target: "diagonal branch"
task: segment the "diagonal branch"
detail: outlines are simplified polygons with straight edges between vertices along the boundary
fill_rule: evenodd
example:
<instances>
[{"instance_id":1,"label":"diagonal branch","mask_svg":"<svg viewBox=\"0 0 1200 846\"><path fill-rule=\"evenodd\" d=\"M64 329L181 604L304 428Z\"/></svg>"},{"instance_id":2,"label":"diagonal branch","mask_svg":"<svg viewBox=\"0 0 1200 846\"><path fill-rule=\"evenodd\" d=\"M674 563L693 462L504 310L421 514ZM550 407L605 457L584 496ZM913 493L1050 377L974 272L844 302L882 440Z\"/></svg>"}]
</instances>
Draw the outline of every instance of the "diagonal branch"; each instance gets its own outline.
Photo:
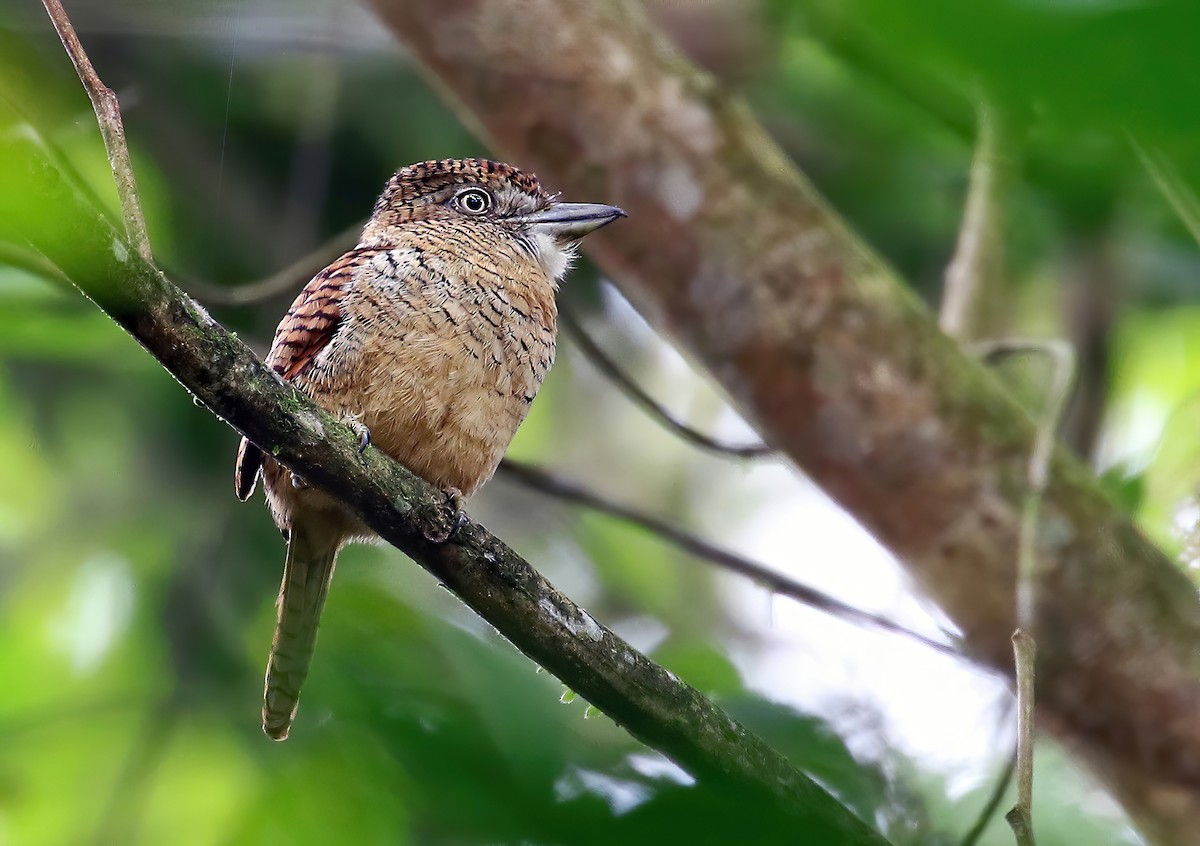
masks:
<instances>
[{"instance_id":1,"label":"diagonal branch","mask_svg":"<svg viewBox=\"0 0 1200 846\"><path fill-rule=\"evenodd\" d=\"M44 4L53 25L89 97L96 115L109 159L121 204L127 239L134 244L141 258L147 262L153 262L153 257L143 214L138 197L135 178L126 142L122 117L115 93L100 80L79 40L60 0L44 0Z\"/></svg>"},{"instance_id":2,"label":"diagonal branch","mask_svg":"<svg viewBox=\"0 0 1200 846\"><path fill-rule=\"evenodd\" d=\"M192 294L207 304L217 306L247 306L288 294L294 295L315 275L339 255L354 247L358 241L365 221L360 220L333 236L291 263L268 276L247 284L230 287L185 280L184 284Z\"/></svg>"},{"instance_id":3,"label":"diagonal branch","mask_svg":"<svg viewBox=\"0 0 1200 846\"><path fill-rule=\"evenodd\" d=\"M777 594L789 597L800 603L820 612L852 624L874 628L906 638L950 657L966 660L967 656L953 646L933 639L905 627L885 617L858 608L814 588L796 581L759 563L719 547L680 529L663 520L597 494L569 480L536 467L505 458L500 468L504 476L532 490L606 514L650 532L686 553L748 578Z\"/></svg>"},{"instance_id":4,"label":"diagonal branch","mask_svg":"<svg viewBox=\"0 0 1200 846\"><path fill-rule=\"evenodd\" d=\"M687 443L710 452L744 458L756 458L771 455L776 451L766 444L735 445L723 442L701 432L682 422L633 380L599 345L584 328L581 322L570 307L560 303L559 310L559 320L565 331L570 335L586 358L642 411L669 431Z\"/></svg>"}]
</instances>

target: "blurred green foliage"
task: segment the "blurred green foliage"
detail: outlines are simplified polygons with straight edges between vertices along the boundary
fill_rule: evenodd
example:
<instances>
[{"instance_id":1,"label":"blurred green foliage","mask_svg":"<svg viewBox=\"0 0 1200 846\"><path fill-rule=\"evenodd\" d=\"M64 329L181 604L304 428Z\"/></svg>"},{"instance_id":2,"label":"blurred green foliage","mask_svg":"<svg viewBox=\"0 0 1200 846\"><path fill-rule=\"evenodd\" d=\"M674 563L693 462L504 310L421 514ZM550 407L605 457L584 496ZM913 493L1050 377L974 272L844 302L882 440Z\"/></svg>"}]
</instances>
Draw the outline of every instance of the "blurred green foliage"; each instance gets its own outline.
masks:
<instances>
[{"instance_id":1,"label":"blurred green foliage","mask_svg":"<svg viewBox=\"0 0 1200 846\"><path fill-rule=\"evenodd\" d=\"M234 502L230 475L235 439L87 301L29 272L2 231L0 238L0 469L0 843L414 843L418 844L829 843L813 833L790 831L768 808L700 786L582 702L559 703L563 690L392 549L354 548L343 557L293 739L272 745L258 732L258 703L283 547L263 510ZM1072 287L1114 301L1102 369L1103 428L1092 454L1121 500L1168 549L1184 551L1195 528L1200 307L1196 245L1142 168L1133 141L1170 158L1184 192L1200 184L1200 57L1189 42L1200 28L1200 8L1188 3L777 0L740 8L752 45L715 70L732 82L841 213L932 302L953 246L974 132L973 97L986 90L1020 120L1023 172L1008 225L1008 289L996 329L1017 334L1073 335ZM271 272L364 215L389 171L412 160L486 153L364 15L339 4L167 4L71 4L97 68L122 98L155 253L178 280L232 286ZM1005 749L964 777L887 749L886 730L854 732L777 703L772 689L746 683L747 667L775 636L748 630L707 568L612 520L577 514L495 481L477 502L484 519L592 611L722 704L901 844L952 844L971 824ZM715 535L732 531L762 502L713 494L742 471L692 454L646 423L567 349L512 449ZM116 197L87 102L38 8L0 3L0 93L29 114L111 211ZM1055 750L1047 750L1037 809L1042 844L1133 842L1120 824L1079 805L1096 798ZM684 396L698 417L719 418L720 407L693 378L686 387L650 340L623 326L619 358L652 386ZM213 308L216 316L262 348L291 294L250 308ZM599 322L614 314L586 266L563 292ZM690 24L721 38L701 3ZM1011 837L996 819L981 842L995 846Z\"/></svg>"}]
</instances>

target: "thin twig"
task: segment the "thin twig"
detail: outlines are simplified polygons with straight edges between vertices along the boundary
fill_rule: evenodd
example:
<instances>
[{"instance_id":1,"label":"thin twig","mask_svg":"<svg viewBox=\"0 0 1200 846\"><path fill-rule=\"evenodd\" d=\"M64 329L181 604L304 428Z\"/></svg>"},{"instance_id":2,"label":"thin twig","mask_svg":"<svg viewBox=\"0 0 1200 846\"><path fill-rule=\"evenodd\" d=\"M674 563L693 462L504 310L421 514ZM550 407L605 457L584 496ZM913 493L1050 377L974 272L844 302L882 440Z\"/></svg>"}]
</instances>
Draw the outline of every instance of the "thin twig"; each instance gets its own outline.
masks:
<instances>
[{"instance_id":1,"label":"thin twig","mask_svg":"<svg viewBox=\"0 0 1200 846\"><path fill-rule=\"evenodd\" d=\"M130 158L118 101L115 93L100 80L77 36L60 0L43 0L43 4L62 43L73 64L93 106L109 159L121 204L127 237L145 261L152 262L153 257L142 210L138 198L135 177Z\"/></svg>"},{"instance_id":2,"label":"thin twig","mask_svg":"<svg viewBox=\"0 0 1200 846\"><path fill-rule=\"evenodd\" d=\"M962 660L969 660L960 650L909 629L885 617L857 608L809 586L800 583L747 558L720 548L661 519L593 492L570 480L536 467L505 458L499 467L505 477L532 490L609 515L645 530L696 557L749 578L774 593L787 596L815 610L856 625L867 626L902 636L938 652Z\"/></svg>"},{"instance_id":3,"label":"thin twig","mask_svg":"<svg viewBox=\"0 0 1200 846\"><path fill-rule=\"evenodd\" d=\"M764 444L735 445L725 443L703 433L676 419L672 413L659 403L642 388L605 352L584 328L569 306L560 302L559 311L560 324L573 339L586 358L607 378L611 381L636 405L652 418L686 442L710 452L744 458L757 458L775 454L774 448Z\"/></svg>"},{"instance_id":4,"label":"thin twig","mask_svg":"<svg viewBox=\"0 0 1200 846\"><path fill-rule=\"evenodd\" d=\"M1017 802L1005 817L1013 831L1018 846L1035 846L1032 824L1032 792L1034 772L1033 760L1034 744L1033 730L1034 720L1034 672L1036 653L1036 642L1020 628L1013 633L1013 645L1016 670L1018 724L1016 754Z\"/></svg>"},{"instance_id":5,"label":"thin twig","mask_svg":"<svg viewBox=\"0 0 1200 846\"><path fill-rule=\"evenodd\" d=\"M973 349L989 364L1020 354L1039 354L1048 356L1053 367L1046 400L1038 417L1034 440L1027 467L1028 489L1023 501L1019 527L1016 602L1017 629L1012 636L1016 669L1018 709L1016 770L1018 793L1018 803L1006 816L1019 846L1034 846L1032 815L1034 688L1036 645L1033 633L1036 622L1037 536L1040 509L1048 480L1055 442L1055 434L1068 399L1075 370L1074 349L1068 342L1057 340L1007 339L976 344Z\"/></svg>"},{"instance_id":6,"label":"thin twig","mask_svg":"<svg viewBox=\"0 0 1200 846\"><path fill-rule=\"evenodd\" d=\"M1030 817L1027 813L1023 813L1019 807L1015 807L1007 813L1005 818L1012 830L1018 846L1037 846L1032 833L1032 822Z\"/></svg>"},{"instance_id":7,"label":"thin twig","mask_svg":"<svg viewBox=\"0 0 1200 846\"><path fill-rule=\"evenodd\" d=\"M335 258L357 244L365 221L358 221L330 238L314 249L285 267L265 278L249 283L232 287L219 286L195 281L185 282L185 287L199 299L209 305L222 306L246 306L272 299L283 294L297 291Z\"/></svg>"},{"instance_id":8,"label":"thin twig","mask_svg":"<svg viewBox=\"0 0 1200 846\"><path fill-rule=\"evenodd\" d=\"M958 846L976 846L997 811L1012 780L1017 759L1015 754L1009 757L986 802L976 819L974 824L964 837Z\"/></svg>"},{"instance_id":9,"label":"thin twig","mask_svg":"<svg viewBox=\"0 0 1200 846\"><path fill-rule=\"evenodd\" d=\"M1068 342L1054 339L1004 339L981 342L971 347L985 361L993 364L1016 354L1044 354L1051 359L1052 373L1046 401L1039 416L1027 467L1028 493L1023 503L1018 540L1018 576L1016 610L1018 624L1031 638L1035 619L1035 589L1037 564L1036 541L1038 517L1047 482L1055 443L1055 433L1070 393L1070 388L1075 370L1074 350Z\"/></svg>"},{"instance_id":10,"label":"thin twig","mask_svg":"<svg viewBox=\"0 0 1200 846\"><path fill-rule=\"evenodd\" d=\"M999 281L1003 254L1004 195L1008 180L1008 154L1001 114L985 97L979 101L977 138L970 174L967 196L955 253L945 272L944 291L938 322L945 333L960 339L978 337L982 317Z\"/></svg>"},{"instance_id":11,"label":"thin twig","mask_svg":"<svg viewBox=\"0 0 1200 846\"><path fill-rule=\"evenodd\" d=\"M1017 738L1015 765L1018 789L1018 803L1006 816L1020 846L1033 846L1032 819L1034 680L1037 561L1037 534L1040 509L1047 483L1056 434L1068 397L1075 368L1073 347L1064 341L1008 339L969 345L986 363L995 363L1014 354L1036 353L1050 356L1053 371L1046 401L1038 418L1026 474L1028 488L1023 498L1018 533L1015 615L1018 627L1012 636L1017 679ZM966 205L954 259L947 269L945 291L939 320L943 330L963 343L975 340L989 296L993 294L1002 265L1004 205L1008 149L999 112L984 97L978 108L978 135ZM990 816L998 802L986 809ZM979 821L986 827L987 816Z\"/></svg>"}]
</instances>

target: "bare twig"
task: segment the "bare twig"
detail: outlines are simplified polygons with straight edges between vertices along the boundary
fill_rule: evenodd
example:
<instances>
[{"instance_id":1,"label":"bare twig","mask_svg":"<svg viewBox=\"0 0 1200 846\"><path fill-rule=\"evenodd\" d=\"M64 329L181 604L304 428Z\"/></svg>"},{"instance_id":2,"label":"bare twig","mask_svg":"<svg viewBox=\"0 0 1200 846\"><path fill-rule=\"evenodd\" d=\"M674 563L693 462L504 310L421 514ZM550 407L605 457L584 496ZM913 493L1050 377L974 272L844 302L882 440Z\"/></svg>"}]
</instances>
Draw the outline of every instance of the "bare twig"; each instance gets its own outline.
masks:
<instances>
[{"instance_id":1,"label":"bare twig","mask_svg":"<svg viewBox=\"0 0 1200 846\"><path fill-rule=\"evenodd\" d=\"M1032 823L1032 789L1034 773L1033 759L1034 745L1033 729L1034 723L1034 672L1036 653L1036 642L1020 628L1013 634L1013 646L1016 671L1018 725L1016 752L1017 802L1005 817L1013 831L1018 846L1035 846Z\"/></svg>"},{"instance_id":2,"label":"bare twig","mask_svg":"<svg viewBox=\"0 0 1200 846\"><path fill-rule=\"evenodd\" d=\"M1006 820L1012 829L1018 846L1035 846L1035 841L1032 833L1031 820L1028 814L1022 812L1019 807L1015 807L1006 814Z\"/></svg>"},{"instance_id":3,"label":"bare twig","mask_svg":"<svg viewBox=\"0 0 1200 846\"><path fill-rule=\"evenodd\" d=\"M800 583L747 558L720 548L659 518L591 491L572 481L533 466L506 458L499 467L505 477L532 490L609 515L645 530L698 558L749 578L776 594L787 596L813 609L855 625L866 626L902 636L945 655L964 660L968 657L953 646L933 639L905 627L887 618L852 606L807 585Z\"/></svg>"},{"instance_id":4,"label":"bare twig","mask_svg":"<svg viewBox=\"0 0 1200 846\"><path fill-rule=\"evenodd\" d=\"M1062 340L1020 339L1006 339L981 342L971 346L986 362L994 363L1017 354L1037 354L1049 356L1052 365L1051 382L1047 389L1047 398L1038 418L1034 441L1027 464L1028 492L1023 502L1018 540L1018 563L1016 608L1018 625L1031 637L1035 620L1035 589L1037 570L1037 553L1036 548L1038 516L1048 480L1055 442L1055 433L1068 397L1075 369L1074 351L1070 344Z\"/></svg>"},{"instance_id":5,"label":"bare twig","mask_svg":"<svg viewBox=\"0 0 1200 846\"><path fill-rule=\"evenodd\" d=\"M151 262L153 258L144 218L137 195L136 182L125 137L122 118L116 94L100 80L78 38L60 0L42 0L55 29L80 78L96 113L120 199L127 238L135 247L144 261Z\"/></svg>"},{"instance_id":6,"label":"bare twig","mask_svg":"<svg viewBox=\"0 0 1200 846\"><path fill-rule=\"evenodd\" d=\"M285 267L265 278L238 286L228 287L193 281L186 282L185 286L199 299L209 305L222 306L246 306L272 299L290 292L296 292L318 272L329 264L334 258L355 246L360 236L364 221L358 221L330 238L314 249Z\"/></svg>"},{"instance_id":7,"label":"bare twig","mask_svg":"<svg viewBox=\"0 0 1200 846\"><path fill-rule=\"evenodd\" d=\"M1040 508L1048 480L1056 433L1070 392L1074 368L1073 350L1069 343L1058 341L1000 340L971 345L985 362L993 363L1015 354L1032 352L1049 355L1053 373L1028 459L1026 477L1028 487L1022 501L1018 535L1015 613L1019 628L1012 634L1017 683L1017 737L1015 764L1018 787L1018 803L1006 816L1020 846L1033 846L1032 815L1034 681L1037 556L1037 534ZM946 272L946 286L939 321L943 330L961 342L970 342L979 335L981 318L998 283L1002 266L1004 205L1003 196L1007 181L1006 165L1008 152L999 111L983 97L978 108L978 135L966 205L955 255ZM999 803L987 809L992 813Z\"/></svg>"},{"instance_id":8,"label":"bare twig","mask_svg":"<svg viewBox=\"0 0 1200 846\"><path fill-rule=\"evenodd\" d=\"M569 306L560 303L559 314L561 325L571 336L587 359L641 409L649 416L686 442L710 452L745 458L755 458L771 455L776 451L766 444L735 445L724 443L691 427L675 418L673 414L641 388L597 343L584 328Z\"/></svg>"},{"instance_id":9,"label":"bare twig","mask_svg":"<svg viewBox=\"0 0 1200 846\"><path fill-rule=\"evenodd\" d=\"M1006 816L1019 846L1033 846L1032 807L1032 785L1034 773L1034 681L1036 642L1033 634L1036 623L1036 588L1038 572L1037 541L1040 508L1048 482L1056 432L1069 396L1075 368L1074 349L1069 343L1059 340L1034 340L1009 339L976 344L975 349L986 362L995 363L1013 355L1033 353L1049 356L1052 366L1051 379L1043 409L1038 417L1035 437L1027 465L1028 489L1024 498L1019 527L1016 603L1017 630L1012 634L1017 687L1017 728L1016 771L1018 794L1017 804Z\"/></svg>"},{"instance_id":10,"label":"bare twig","mask_svg":"<svg viewBox=\"0 0 1200 846\"><path fill-rule=\"evenodd\" d=\"M939 318L940 327L949 335L962 339L978 337L981 320L1000 280L1003 252L1004 195L1007 183L1008 150L1004 138L1003 115L986 97L981 97L978 108L978 129L965 206L955 253L946 270L944 291Z\"/></svg>"}]
</instances>

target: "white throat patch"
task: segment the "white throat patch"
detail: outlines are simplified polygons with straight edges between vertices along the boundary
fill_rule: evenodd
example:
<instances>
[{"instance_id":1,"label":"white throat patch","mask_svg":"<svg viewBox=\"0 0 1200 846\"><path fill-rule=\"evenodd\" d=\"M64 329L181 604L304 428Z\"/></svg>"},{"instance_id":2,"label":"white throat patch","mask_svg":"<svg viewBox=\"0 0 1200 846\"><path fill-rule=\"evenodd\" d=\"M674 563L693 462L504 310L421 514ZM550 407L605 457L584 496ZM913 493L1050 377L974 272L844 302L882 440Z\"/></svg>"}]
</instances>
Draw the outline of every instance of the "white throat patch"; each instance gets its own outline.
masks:
<instances>
[{"instance_id":1,"label":"white throat patch","mask_svg":"<svg viewBox=\"0 0 1200 846\"><path fill-rule=\"evenodd\" d=\"M560 246L554 238L546 233L538 232L532 235L532 242L539 262L556 287L570 268L576 255L577 249L575 243L565 247Z\"/></svg>"}]
</instances>

